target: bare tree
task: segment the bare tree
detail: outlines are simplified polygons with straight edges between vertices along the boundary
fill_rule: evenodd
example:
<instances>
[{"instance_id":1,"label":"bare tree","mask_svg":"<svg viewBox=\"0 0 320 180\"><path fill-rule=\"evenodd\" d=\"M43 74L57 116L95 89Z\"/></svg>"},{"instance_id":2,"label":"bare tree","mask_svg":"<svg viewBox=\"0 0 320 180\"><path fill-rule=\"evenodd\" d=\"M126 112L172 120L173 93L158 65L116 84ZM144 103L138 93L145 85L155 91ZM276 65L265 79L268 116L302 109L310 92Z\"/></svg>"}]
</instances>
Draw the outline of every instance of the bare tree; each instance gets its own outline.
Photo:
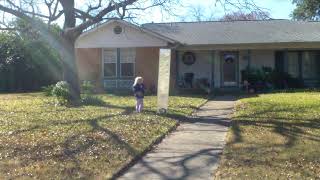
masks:
<instances>
[{"instance_id":1,"label":"bare tree","mask_svg":"<svg viewBox=\"0 0 320 180\"><path fill-rule=\"evenodd\" d=\"M229 12L235 11L236 10L241 11L246 10L247 12L251 12L255 11L260 12L260 11L264 11L267 10L263 8L256 5L255 0L217 0L215 4L216 5L221 5L226 13Z\"/></svg>"},{"instance_id":2,"label":"bare tree","mask_svg":"<svg viewBox=\"0 0 320 180\"><path fill-rule=\"evenodd\" d=\"M241 12L243 11L237 11L239 12L235 12L224 15L220 20L224 21L228 21L245 20L265 20L270 19L270 16L268 12L262 11L253 11L249 13Z\"/></svg>"},{"instance_id":3,"label":"bare tree","mask_svg":"<svg viewBox=\"0 0 320 180\"><path fill-rule=\"evenodd\" d=\"M208 12L209 8L199 5L191 5L187 8L188 12L187 11L188 15L186 16L182 16L180 19L183 21L189 20L192 21L199 21L197 22L204 21L209 21L214 20L214 15L212 11Z\"/></svg>"},{"instance_id":4,"label":"bare tree","mask_svg":"<svg viewBox=\"0 0 320 180\"><path fill-rule=\"evenodd\" d=\"M257 6L254 0L215 0L217 1L212 1L211 5L207 6L196 5L192 4L190 5L186 5L187 12L183 15L180 18L181 21L212 21L217 19L218 20L222 18L217 17L215 13L215 8L223 9L225 14L225 16L221 19L224 20L234 20L239 19L237 20L243 19L243 20L247 18L250 19L267 19L269 18L269 14L266 9L265 9L261 7Z\"/></svg>"}]
</instances>

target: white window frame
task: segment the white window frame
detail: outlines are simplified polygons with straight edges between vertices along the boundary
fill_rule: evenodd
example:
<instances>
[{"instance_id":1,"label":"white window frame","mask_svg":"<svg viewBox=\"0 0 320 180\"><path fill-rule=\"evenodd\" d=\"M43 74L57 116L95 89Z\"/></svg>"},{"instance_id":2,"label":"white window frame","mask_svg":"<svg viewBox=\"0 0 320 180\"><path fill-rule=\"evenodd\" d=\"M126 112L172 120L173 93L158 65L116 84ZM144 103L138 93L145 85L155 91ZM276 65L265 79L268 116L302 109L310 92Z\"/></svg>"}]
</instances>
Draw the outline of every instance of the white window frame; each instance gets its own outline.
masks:
<instances>
[{"instance_id":1,"label":"white window frame","mask_svg":"<svg viewBox=\"0 0 320 180\"><path fill-rule=\"evenodd\" d=\"M120 71L120 75L119 73L120 78L131 78L135 76L136 59L136 48L121 48L120 51L120 66L119 64L120 68L119 67ZM121 65L125 63L132 63L133 65L133 75L131 76L122 76L122 67ZM133 54L133 60L131 61L123 61L121 57L122 57L122 52L124 52L125 51L131 51L133 52L129 52Z\"/></svg>"},{"instance_id":2,"label":"white window frame","mask_svg":"<svg viewBox=\"0 0 320 180\"><path fill-rule=\"evenodd\" d=\"M117 78L118 70L117 66L118 53L116 48L109 49L107 48L102 48L102 74L103 78ZM115 73L116 71L115 76L105 76L105 71L104 73L105 67L104 69L105 64L113 64L117 65L115 67L116 68L115 71ZM116 55L115 62L105 62L105 50L109 50L110 52L110 50L114 51Z\"/></svg>"}]
</instances>

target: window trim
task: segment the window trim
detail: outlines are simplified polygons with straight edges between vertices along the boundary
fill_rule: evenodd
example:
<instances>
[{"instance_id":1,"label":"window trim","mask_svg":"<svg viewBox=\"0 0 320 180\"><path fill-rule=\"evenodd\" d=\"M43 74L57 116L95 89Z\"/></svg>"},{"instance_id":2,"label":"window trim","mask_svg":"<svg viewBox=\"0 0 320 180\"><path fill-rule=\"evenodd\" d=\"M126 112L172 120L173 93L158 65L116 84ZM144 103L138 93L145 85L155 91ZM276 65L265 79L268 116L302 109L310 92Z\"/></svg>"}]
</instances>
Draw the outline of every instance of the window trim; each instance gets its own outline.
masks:
<instances>
[{"instance_id":1,"label":"window trim","mask_svg":"<svg viewBox=\"0 0 320 180\"><path fill-rule=\"evenodd\" d=\"M136 71L136 48L101 48L101 69L101 73L102 79L126 79L135 77ZM116 61L113 63L116 64L116 72L115 76L105 76L104 70L105 70L104 66L106 65L104 64L114 64L112 63L105 63L105 55L104 51L107 50L112 50L116 52ZM123 49L132 50L134 51L134 58L133 62L121 62L121 51L125 50ZM121 64L123 64L124 63L132 63L133 65L133 75L131 76L122 76L122 71Z\"/></svg>"},{"instance_id":2,"label":"window trim","mask_svg":"<svg viewBox=\"0 0 320 180\"><path fill-rule=\"evenodd\" d=\"M136 48L120 48L120 54L119 59L120 65L119 63L120 69L119 67L120 71L119 77L122 78L131 78L135 77L136 65ZM134 58L133 62L122 62L121 59L121 51L123 51L124 50L133 50L134 52ZM131 76L122 76L122 68L121 64L125 64L123 63L132 63L133 65L133 75Z\"/></svg>"},{"instance_id":3,"label":"window trim","mask_svg":"<svg viewBox=\"0 0 320 180\"><path fill-rule=\"evenodd\" d=\"M102 48L102 58L101 62L102 70L102 75L103 79L116 79L117 77L118 72L117 63L118 56L117 49L115 48ZM105 60L105 55L104 51L107 50L112 50L116 51L116 61L112 63L106 63ZM116 71L115 76L105 76L105 71L104 73L105 67L104 69L105 64L113 64L117 65L115 66L116 68L115 73Z\"/></svg>"}]
</instances>

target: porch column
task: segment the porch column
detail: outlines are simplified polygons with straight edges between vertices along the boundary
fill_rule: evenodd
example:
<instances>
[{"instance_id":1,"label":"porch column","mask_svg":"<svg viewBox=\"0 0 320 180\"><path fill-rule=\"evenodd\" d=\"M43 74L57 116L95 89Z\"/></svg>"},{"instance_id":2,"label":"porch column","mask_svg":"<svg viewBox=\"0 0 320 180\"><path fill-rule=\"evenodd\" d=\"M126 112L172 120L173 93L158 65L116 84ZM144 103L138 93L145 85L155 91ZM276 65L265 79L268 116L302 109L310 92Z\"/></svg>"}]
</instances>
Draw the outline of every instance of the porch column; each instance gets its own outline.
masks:
<instances>
[{"instance_id":1,"label":"porch column","mask_svg":"<svg viewBox=\"0 0 320 180\"><path fill-rule=\"evenodd\" d=\"M303 54L302 53L304 52L300 51L298 53L298 59L299 73L299 78L302 82L303 78L303 74L301 73L303 73L302 64Z\"/></svg>"},{"instance_id":2,"label":"porch column","mask_svg":"<svg viewBox=\"0 0 320 180\"><path fill-rule=\"evenodd\" d=\"M283 68L284 72L288 72L288 57L289 59L288 53L288 49L285 49L284 52L284 67L283 65L284 69Z\"/></svg>"},{"instance_id":3,"label":"porch column","mask_svg":"<svg viewBox=\"0 0 320 180\"><path fill-rule=\"evenodd\" d=\"M251 50L247 50L247 62L248 60L247 68L250 69L251 67Z\"/></svg>"},{"instance_id":4,"label":"porch column","mask_svg":"<svg viewBox=\"0 0 320 180\"><path fill-rule=\"evenodd\" d=\"M160 49L159 58L159 66L157 94L157 108L159 113L166 113L168 109L169 88L170 86L170 75L171 55L171 49Z\"/></svg>"},{"instance_id":5,"label":"porch column","mask_svg":"<svg viewBox=\"0 0 320 180\"><path fill-rule=\"evenodd\" d=\"M214 54L214 88L220 88L221 86L221 71L220 56L220 51L215 51Z\"/></svg>"}]
</instances>

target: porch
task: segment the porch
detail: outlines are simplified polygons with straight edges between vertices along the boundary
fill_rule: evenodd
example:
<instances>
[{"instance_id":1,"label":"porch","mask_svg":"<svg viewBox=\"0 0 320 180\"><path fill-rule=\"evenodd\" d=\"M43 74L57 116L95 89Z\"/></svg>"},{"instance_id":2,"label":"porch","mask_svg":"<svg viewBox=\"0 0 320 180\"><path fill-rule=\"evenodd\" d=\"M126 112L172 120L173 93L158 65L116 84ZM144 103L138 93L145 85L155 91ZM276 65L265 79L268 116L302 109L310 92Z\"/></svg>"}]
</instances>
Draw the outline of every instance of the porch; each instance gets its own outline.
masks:
<instances>
[{"instance_id":1,"label":"porch","mask_svg":"<svg viewBox=\"0 0 320 180\"><path fill-rule=\"evenodd\" d=\"M319 86L320 72L320 51L316 49L285 49L279 48L271 49L265 49L215 50L205 49L183 48L175 51L175 72L176 88L181 90L200 89L207 91L210 91L216 88L225 89L238 89L243 86L243 82L248 77L243 77L243 72L249 70L263 71L263 69L267 69L271 72L278 72L283 74L287 74L292 78L302 83L301 86L306 87L315 87Z\"/></svg>"}]
</instances>

